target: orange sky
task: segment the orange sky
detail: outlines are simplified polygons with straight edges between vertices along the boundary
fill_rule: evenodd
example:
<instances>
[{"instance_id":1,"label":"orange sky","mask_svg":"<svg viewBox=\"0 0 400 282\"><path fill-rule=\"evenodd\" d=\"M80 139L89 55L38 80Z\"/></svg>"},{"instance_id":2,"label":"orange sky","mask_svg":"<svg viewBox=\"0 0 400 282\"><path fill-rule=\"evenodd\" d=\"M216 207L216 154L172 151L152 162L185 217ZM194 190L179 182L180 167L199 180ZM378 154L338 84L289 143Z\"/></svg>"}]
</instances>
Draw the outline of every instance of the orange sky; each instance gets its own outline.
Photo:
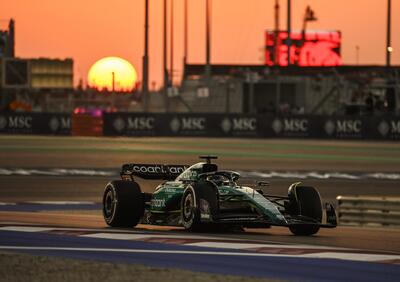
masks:
<instances>
[{"instance_id":1,"label":"orange sky","mask_svg":"<svg viewBox=\"0 0 400 282\"><path fill-rule=\"evenodd\" d=\"M140 78L142 74L142 69L144 10L144 0L3 0L0 11L1 27L6 26L3 20L13 17L16 21L16 55L22 57L47 57L58 58L73 57L75 66L75 83L81 78L85 81L90 67L96 60L106 56L118 56L126 59L134 65ZM303 14L306 6L310 4L319 20L309 24L309 29L337 29L342 31L342 56L345 64L354 64L356 60L356 45L360 46L360 64L385 64L386 24L386 0L292 0L293 13L292 25L293 29L300 29ZM213 0L212 29L212 63L244 63L257 64L262 62L265 29L273 29L274 19L273 8L275 0ZM162 0L150 0L150 81L155 81L159 87L162 75ZM204 39L205 35L204 12L205 0L189 0L189 63L204 63ZM175 0L175 62L177 77L182 73L182 62L183 0ZM392 45L394 49L392 57L392 64L400 65L400 15L394 11L400 11L400 0L392 0ZM286 28L286 0L281 0L281 28Z\"/></svg>"}]
</instances>

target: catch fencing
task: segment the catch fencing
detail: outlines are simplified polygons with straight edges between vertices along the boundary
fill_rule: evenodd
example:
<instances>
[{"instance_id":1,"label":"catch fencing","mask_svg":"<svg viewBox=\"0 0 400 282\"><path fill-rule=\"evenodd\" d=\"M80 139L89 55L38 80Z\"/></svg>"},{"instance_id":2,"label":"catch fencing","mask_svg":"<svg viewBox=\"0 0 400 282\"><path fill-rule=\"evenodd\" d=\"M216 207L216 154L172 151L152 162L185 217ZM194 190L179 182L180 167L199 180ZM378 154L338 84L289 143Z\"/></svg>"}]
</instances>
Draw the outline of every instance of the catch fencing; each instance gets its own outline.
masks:
<instances>
[{"instance_id":1,"label":"catch fencing","mask_svg":"<svg viewBox=\"0 0 400 282\"><path fill-rule=\"evenodd\" d=\"M400 226L400 197L371 197L339 196L337 197L338 207L338 214L339 224L344 225L381 225Z\"/></svg>"}]
</instances>

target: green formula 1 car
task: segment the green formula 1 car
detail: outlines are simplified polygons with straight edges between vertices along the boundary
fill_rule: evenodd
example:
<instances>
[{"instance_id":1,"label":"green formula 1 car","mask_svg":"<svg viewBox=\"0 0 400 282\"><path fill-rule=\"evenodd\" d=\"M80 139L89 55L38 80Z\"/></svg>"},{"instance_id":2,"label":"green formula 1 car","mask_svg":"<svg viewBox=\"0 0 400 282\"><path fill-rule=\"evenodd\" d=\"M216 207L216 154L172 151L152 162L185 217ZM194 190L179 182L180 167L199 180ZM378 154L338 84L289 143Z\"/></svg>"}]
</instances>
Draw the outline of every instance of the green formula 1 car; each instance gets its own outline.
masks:
<instances>
[{"instance_id":1,"label":"green formula 1 car","mask_svg":"<svg viewBox=\"0 0 400 282\"><path fill-rule=\"evenodd\" d=\"M121 176L122 180L111 181L105 188L103 199L103 213L106 223L113 227L133 227L140 223L145 224L159 225L182 226L189 230L201 230L206 227L215 225L240 227L263 228L273 226L284 226L289 228L294 235L311 235L317 233L321 227L334 228L337 224L335 210L330 203L325 204L326 218L326 223L322 223L323 213L323 207L319 193L315 188L295 183L289 187L288 196L280 196L264 194L263 189L267 182L258 182L256 187L248 187L238 184L240 174L234 171L218 170L218 166L210 161L216 156L201 156L205 161L190 166L180 165L126 164L122 166ZM166 180L162 184L158 185L153 193L143 193L134 178Z\"/></svg>"}]
</instances>

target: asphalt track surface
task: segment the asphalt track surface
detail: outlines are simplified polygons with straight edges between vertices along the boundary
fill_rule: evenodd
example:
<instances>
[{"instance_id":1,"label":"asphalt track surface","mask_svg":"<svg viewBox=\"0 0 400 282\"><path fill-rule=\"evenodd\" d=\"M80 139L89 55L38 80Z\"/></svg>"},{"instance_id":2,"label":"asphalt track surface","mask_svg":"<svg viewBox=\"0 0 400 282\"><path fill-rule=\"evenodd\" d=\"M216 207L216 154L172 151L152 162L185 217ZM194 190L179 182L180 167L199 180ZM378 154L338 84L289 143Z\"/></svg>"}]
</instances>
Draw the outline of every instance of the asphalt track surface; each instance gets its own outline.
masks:
<instances>
[{"instance_id":1,"label":"asphalt track surface","mask_svg":"<svg viewBox=\"0 0 400 282\"><path fill-rule=\"evenodd\" d=\"M24 232L2 231L3 235L1 249L29 252L34 254L60 256L71 258L118 262L123 263L137 263L162 267L179 267L184 269L212 273L273 278L289 280L323 281L394 281L400 273L400 268L392 264L349 260L311 257L307 253L302 257L296 255L292 256L288 255L268 254L243 250L234 250L223 248L210 248L185 245L150 242L106 239L78 236L69 236L39 232Z\"/></svg>"},{"instance_id":2,"label":"asphalt track surface","mask_svg":"<svg viewBox=\"0 0 400 282\"><path fill-rule=\"evenodd\" d=\"M154 266L178 266L185 269L215 273L283 279L286 280L316 280L393 281L399 277L400 266L397 257L400 255L400 228L341 227L321 230L315 237L293 237L286 228L252 229L245 232L200 234L202 236L223 238L225 240L239 240L245 243L249 241L263 244L280 244L275 250L278 256L271 253L182 245L173 240L166 243L71 236L67 231L60 234L0 230L0 245L13 251L116 262L149 264ZM400 146L396 143L302 141L302 140L225 140L225 139L202 139L201 140L182 138L65 138L53 137L0 136L0 168L118 168L123 163L195 163L198 154L214 153L223 158L217 162L226 169L256 170L268 171L270 170L304 171L304 170L399 173ZM85 201L96 203L100 202L104 184L110 180L107 176L0 176L0 202L21 203L27 201ZM20 206L10 210L0 209L0 224L6 227L12 225L57 227L57 228L94 228L106 232L110 229L105 226L97 206L47 207L44 210ZM400 196L397 180L307 180L307 184L318 187L324 200L333 201L337 195L384 195L384 196ZM303 245L335 249L350 248L353 257L386 255L393 260L359 261L356 259L291 256L276 249L285 249L283 245ZM144 226L144 224L133 230L124 230L123 232L161 233L168 237L175 234L188 234L179 228ZM298 179L271 179L271 186L268 189L272 194L285 194L289 184ZM151 191L157 182L142 182L142 190ZM144 250L165 250L166 252L151 253ZM305 254L304 248L299 247L298 254ZM121 251L123 249L137 250L130 253ZM238 254L251 252L260 256ZM196 252L210 252L209 254L200 254Z\"/></svg>"}]
</instances>

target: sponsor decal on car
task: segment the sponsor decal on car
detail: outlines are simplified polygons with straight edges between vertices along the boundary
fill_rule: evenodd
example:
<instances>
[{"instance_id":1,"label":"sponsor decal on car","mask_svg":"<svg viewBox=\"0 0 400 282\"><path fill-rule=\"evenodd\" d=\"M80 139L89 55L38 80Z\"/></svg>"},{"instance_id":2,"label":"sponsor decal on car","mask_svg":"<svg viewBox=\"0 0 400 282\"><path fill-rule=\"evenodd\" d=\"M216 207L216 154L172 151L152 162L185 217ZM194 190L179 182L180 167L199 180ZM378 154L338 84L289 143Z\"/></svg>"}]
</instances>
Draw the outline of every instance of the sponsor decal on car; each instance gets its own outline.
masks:
<instances>
[{"instance_id":1,"label":"sponsor decal on car","mask_svg":"<svg viewBox=\"0 0 400 282\"><path fill-rule=\"evenodd\" d=\"M134 165L129 168L134 172L139 173L147 173L152 174L150 173L157 174L163 174L167 173L178 174L182 173L186 168L185 166L173 166L153 165Z\"/></svg>"},{"instance_id":2,"label":"sponsor decal on car","mask_svg":"<svg viewBox=\"0 0 400 282\"><path fill-rule=\"evenodd\" d=\"M178 190L174 188L166 188L162 190L164 191L162 192L170 193L174 193Z\"/></svg>"},{"instance_id":3,"label":"sponsor decal on car","mask_svg":"<svg viewBox=\"0 0 400 282\"><path fill-rule=\"evenodd\" d=\"M209 204L206 200L202 199L200 199L200 218L202 219L209 220L211 218L210 215L210 208Z\"/></svg>"},{"instance_id":4,"label":"sponsor decal on car","mask_svg":"<svg viewBox=\"0 0 400 282\"><path fill-rule=\"evenodd\" d=\"M151 206L157 208L165 207L165 199L152 199L151 202Z\"/></svg>"}]
</instances>

